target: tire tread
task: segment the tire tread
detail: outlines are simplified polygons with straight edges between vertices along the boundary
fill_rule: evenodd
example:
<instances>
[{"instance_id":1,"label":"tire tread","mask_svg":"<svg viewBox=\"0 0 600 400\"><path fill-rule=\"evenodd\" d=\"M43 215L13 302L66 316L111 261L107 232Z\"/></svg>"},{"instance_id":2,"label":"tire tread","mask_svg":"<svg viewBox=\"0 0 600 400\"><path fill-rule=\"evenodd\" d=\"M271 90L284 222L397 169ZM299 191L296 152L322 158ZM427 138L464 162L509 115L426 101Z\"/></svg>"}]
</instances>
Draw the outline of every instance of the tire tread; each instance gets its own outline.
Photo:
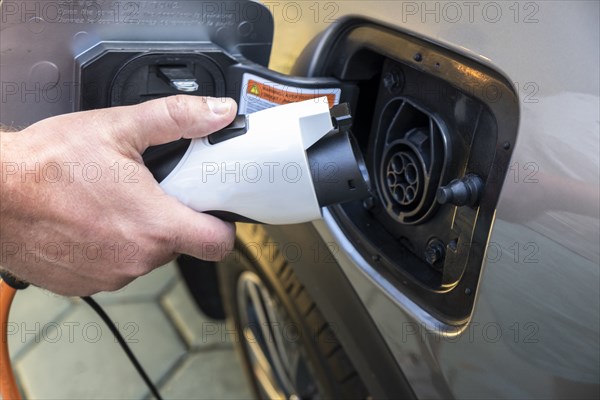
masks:
<instances>
[{"instance_id":1,"label":"tire tread","mask_svg":"<svg viewBox=\"0 0 600 400\"><path fill-rule=\"evenodd\" d=\"M310 337L307 339L313 344L321 355L322 359L335 382L331 382L338 393L336 397L343 399L365 399L369 397L368 391L344 350L335 333L335 328L326 321L318 307L297 277L291 265L287 263L280 251L273 251L273 260L253 260L256 267L267 268L273 272L272 276L276 279L296 310ZM259 243L263 244L272 242L264 229L260 226L253 225L248 228L238 228L238 238L242 243L247 242ZM229 290L223 288L222 293L229 294ZM223 275L227 277L228 273L224 271Z\"/></svg>"}]
</instances>

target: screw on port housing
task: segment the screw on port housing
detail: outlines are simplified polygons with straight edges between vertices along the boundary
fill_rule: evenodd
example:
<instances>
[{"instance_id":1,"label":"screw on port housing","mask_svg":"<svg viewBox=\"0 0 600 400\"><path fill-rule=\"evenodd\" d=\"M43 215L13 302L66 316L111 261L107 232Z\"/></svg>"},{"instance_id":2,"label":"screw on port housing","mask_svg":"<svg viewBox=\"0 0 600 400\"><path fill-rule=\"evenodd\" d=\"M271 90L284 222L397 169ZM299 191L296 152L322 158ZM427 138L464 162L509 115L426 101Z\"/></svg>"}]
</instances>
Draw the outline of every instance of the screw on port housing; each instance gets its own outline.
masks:
<instances>
[{"instance_id":1,"label":"screw on port housing","mask_svg":"<svg viewBox=\"0 0 600 400\"><path fill-rule=\"evenodd\" d=\"M384 87L391 93L398 90L402 88L403 84L403 79L401 74L397 71L389 71L384 75L383 80Z\"/></svg>"},{"instance_id":2,"label":"screw on port housing","mask_svg":"<svg viewBox=\"0 0 600 400\"><path fill-rule=\"evenodd\" d=\"M442 262L445 256L445 245L441 240L437 239L430 240L424 253L425 258L426 262L432 266L441 262Z\"/></svg>"},{"instance_id":3,"label":"screw on port housing","mask_svg":"<svg viewBox=\"0 0 600 400\"><path fill-rule=\"evenodd\" d=\"M375 200L373 197L369 197L364 200L363 201L363 208L368 211L372 210L375 206Z\"/></svg>"}]
</instances>

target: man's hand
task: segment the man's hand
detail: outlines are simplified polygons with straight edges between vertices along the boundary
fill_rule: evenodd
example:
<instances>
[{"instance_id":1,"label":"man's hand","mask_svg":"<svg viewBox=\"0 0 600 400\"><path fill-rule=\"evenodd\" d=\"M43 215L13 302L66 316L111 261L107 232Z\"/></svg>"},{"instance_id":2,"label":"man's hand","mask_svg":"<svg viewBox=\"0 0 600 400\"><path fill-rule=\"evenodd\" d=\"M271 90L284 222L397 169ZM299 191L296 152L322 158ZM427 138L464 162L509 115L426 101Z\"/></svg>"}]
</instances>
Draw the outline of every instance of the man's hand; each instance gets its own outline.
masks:
<instances>
[{"instance_id":1,"label":"man's hand","mask_svg":"<svg viewBox=\"0 0 600 400\"><path fill-rule=\"evenodd\" d=\"M148 147L186 138L202 137L226 126L235 118L236 108L234 100L181 96L175 96L138 105L62 115L39 122L20 132L0 133L0 161L2 169L0 192L0 265L18 278L62 295L88 295L101 291L113 291L173 259L181 253L208 260L218 260L232 249L234 238L234 227L211 216L195 212L163 192L143 163L141 155Z\"/></svg>"}]
</instances>

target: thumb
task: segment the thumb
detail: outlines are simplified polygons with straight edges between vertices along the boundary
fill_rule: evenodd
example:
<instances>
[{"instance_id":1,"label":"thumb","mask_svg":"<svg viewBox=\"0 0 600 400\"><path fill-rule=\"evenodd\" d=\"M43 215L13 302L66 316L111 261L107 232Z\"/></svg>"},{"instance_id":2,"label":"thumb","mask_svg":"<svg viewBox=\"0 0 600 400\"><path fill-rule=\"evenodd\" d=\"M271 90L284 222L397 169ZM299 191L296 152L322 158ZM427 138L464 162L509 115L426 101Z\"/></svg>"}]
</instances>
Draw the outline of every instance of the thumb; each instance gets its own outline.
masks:
<instances>
[{"instance_id":1,"label":"thumb","mask_svg":"<svg viewBox=\"0 0 600 400\"><path fill-rule=\"evenodd\" d=\"M237 112L237 105L233 99L178 95L150 101L138 105L112 108L104 111L111 114L111 131L119 141L129 143L141 154L149 147L175 141L184 138L196 138L205 136L223 128L232 122Z\"/></svg>"}]
</instances>

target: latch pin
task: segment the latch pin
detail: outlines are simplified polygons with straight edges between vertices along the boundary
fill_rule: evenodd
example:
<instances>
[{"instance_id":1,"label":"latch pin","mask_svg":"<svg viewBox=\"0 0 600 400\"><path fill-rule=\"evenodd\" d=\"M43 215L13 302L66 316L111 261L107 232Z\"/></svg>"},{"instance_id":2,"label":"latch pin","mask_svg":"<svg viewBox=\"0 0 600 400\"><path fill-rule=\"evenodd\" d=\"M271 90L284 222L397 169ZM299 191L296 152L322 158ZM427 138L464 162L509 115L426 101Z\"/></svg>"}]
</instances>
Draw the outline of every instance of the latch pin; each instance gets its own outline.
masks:
<instances>
[{"instance_id":1,"label":"latch pin","mask_svg":"<svg viewBox=\"0 0 600 400\"><path fill-rule=\"evenodd\" d=\"M185 66L165 66L159 68L160 75L167 80L172 87L179 91L184 92L194 92L199 89L199 85L195 77L191 71Z\"/></svg>"}]
</instances>

